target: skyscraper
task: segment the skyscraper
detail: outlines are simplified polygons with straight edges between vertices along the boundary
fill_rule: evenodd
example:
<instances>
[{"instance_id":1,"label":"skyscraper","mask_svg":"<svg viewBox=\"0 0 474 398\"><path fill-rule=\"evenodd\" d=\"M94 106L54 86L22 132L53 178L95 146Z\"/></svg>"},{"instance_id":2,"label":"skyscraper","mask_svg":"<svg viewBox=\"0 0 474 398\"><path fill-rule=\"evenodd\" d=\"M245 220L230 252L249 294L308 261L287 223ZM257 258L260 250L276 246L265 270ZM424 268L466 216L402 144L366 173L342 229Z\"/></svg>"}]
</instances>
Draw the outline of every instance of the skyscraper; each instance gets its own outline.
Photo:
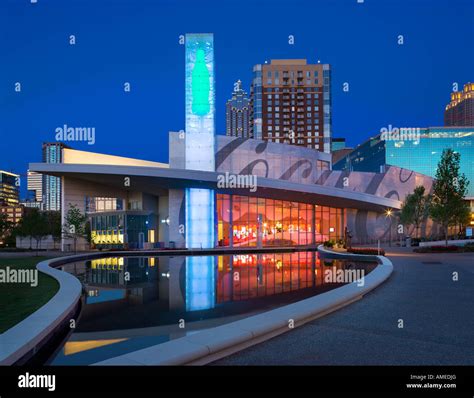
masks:
<instances>
[{"instance_id":1,"label":"skyscraper","mask_svg":"<svg viewBox=\"0 0 474 398\"><path fill-rule=\"evenodd\" d=\"M17 182L19 178L19 175L4 171L0 169L0 206L14 206L19 204L19 186Z\"/></svg>"},{"instance_id":2,"label":"skyscraper","mask_svg":"<svg viewBox=\"0 0 474 398\"><path fill-rule=\"evenodd\" d=\"M256 64L253 69L253 78L251 88L251 119L253 138L308 147L329 153L331 149L331 76L330 64L307 64L306 59L292 59L290 60L271 60L270 64Z\"/></svg>"},{"instance_id":3,"label":"skyscraper","mask_svg":"<svg viewBox=\"0 0 474 398\"><path fill-rule=\"evenodd\" d=\"M468 83L464 85L463 91L459 92L451 92L451 102L446 107L444 115L444 122L445 126L474 126L474 83Z\"/></svg>"},{"instance_id":4,"label":"skyscraper","mask_svg":"<svg viewBox=\"0 0 474 398\"><path fill-rule=\"evenodd\" d=\"M44 175L43 182L43 203L44 201L43 209L47 211L61 210L61 180L60 178L48 175ZM54 142L52 143L43 143L42 150L43 154L43 162L48 163L62 163L63 159L62 151L64 148L68 148L65 144L58 142Z\"/></svg>"},{"instance_id":5,"label":"skyscraper","mask_svg":"<svg viewBox=\"0 0 474 398\"><path fill-rule=\"evenodd\" d=\"M242 83L239 79L235 84L235 88L231 99L228 100L226 104L226 135L231 136L236 136L240 137L251 138L250 123L250 102L246 92L241 87Z\"/></svg>"},{"instance_id":6,"label":"skyscraper","mask_svg":"<svg viewBox=\"0 0 474 398\"><path fill-rule=\"evenodd\" d=\"M19 222L23 214L23 207L19 203L19 175L0 170L0 214L4 214L7 216L7 220L15 224ZM2 236L0 236L0 244L4 243L3 242Z\"/></svg>"},{"instance_id":7,"label":"skyscraper","mask_svg":"<svg viewBox=\"0 0 474 398\"><path fill-rule=\"evenodd\" d=\"M43 198L43 175L39 173L33 172L29 170L28 169L27 176L27 189L34 195L35 201L36 202L42 202Z\"/></svg>"}]
</instances>

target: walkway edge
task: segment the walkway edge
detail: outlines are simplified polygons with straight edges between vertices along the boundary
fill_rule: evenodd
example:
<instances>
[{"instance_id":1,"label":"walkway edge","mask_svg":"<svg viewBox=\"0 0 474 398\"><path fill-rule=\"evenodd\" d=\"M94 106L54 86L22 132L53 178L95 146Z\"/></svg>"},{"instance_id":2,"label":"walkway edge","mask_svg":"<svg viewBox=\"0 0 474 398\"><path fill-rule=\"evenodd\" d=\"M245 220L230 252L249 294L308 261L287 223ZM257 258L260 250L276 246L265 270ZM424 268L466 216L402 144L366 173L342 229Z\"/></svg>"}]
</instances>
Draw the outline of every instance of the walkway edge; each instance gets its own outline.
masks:
<instances>
[{"instance_id":1,"label":"walkway edge","mask_svg":"<svg viewBox=\"0 0 474 398\"><path fill-rule=\"evenodd\" d=\"M79 280L69 273L53 268L54 265L59 265L68 262L74 261L75 257L83 257L81 256L67 256L69 257L54 258L40 262L37 266L37 270L50 276L56 280L59 284L59 288L56 294L45 304L26 318L0 335L0 365L12 365L25 358L34 355L36 351L40 348L41 344L53 334L57 328L75 308L81 298L82 290L82 286Z\"/></svg>"},{"instance_id":2,"label":"walkway edge","mask_svg":"<svg viewBox=\"0 0 474 398\"><path fill-rule=\"evenodd\" d=\"M377 260L380 264L364 278L364 286L358 286L357 281L319 295L260 314L174 340L112 358L93 364L93 366L102 365L202 365L212 362L269 339L292 329L291 324L296 327L337 310L358 300L385 281L392 274L393 266L390 260L382 256L369 256L330 252L319 246L319 251L335 257L370 260Z\"/></svg>"}]
</instances>

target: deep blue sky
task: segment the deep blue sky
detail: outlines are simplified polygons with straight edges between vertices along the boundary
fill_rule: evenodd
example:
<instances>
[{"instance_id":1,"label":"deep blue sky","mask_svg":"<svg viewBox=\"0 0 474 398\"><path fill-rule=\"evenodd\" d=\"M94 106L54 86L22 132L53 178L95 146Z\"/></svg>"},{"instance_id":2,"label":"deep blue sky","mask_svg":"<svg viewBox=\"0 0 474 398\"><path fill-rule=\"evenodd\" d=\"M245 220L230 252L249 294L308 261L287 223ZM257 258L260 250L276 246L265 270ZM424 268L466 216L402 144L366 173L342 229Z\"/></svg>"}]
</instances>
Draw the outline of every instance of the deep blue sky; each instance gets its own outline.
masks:
<instances>
[{"instance_id":1,"label":"deep blue sky","mask_svg":"<svg viewBox=\"0 0 474 398\"><path fill-rule=\"evenodd\" d=\"M223 134L225 123L225 102L230 96L234 81L240 78L248 92L253 65L274 58L306 58L314 64L318 59L333 66L333 136L344 136L352 146L376 133L384 126L434 126L443 124L443 112L454 82L462 84L474 80L474 0L365 0L364 4L357 4L357 0L201 0L197 1L145 0L37 0L37 4L30 4L30 0L0 0L0 168L25 174L28 162L41 161L41 142L54 140L54 128L64 125L96 127L96 145L74 144L75 148L166 162L168 158L167 133L184 128L184 47L178 43L178 36L187 32L214 32L216 69L217 131ZM127 81L132 84L132 93L124 93L122 84ZM22 93L16 93L13 86L17 81L22 83ZM71 34L76 35L77 45L71 46L68 41ZM350 82L350 93L343 93L343 82ZM397 45L397 35L404 35L404 46ZM288 35L295 35L295 45L288 45Z\"/></svg>"}]
</instances>

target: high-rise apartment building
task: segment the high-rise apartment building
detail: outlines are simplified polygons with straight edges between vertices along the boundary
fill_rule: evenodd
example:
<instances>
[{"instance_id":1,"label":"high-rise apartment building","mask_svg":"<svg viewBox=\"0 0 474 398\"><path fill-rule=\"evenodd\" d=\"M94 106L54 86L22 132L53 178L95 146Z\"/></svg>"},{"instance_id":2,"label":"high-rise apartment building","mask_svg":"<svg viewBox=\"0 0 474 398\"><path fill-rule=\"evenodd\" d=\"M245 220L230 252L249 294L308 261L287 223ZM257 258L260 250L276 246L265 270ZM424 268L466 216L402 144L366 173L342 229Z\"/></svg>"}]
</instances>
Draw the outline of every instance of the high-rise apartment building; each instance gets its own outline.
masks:
<instances>
[{"instance_id":1,"label":"high-rise apartment building","mask_svg":"<svg viewBox=\"0 0 474 398\"><path fill-rule=\"evenodd\" d=\"M474 126L474 83L468 83L464 85L463 91L451 92L451 102L446 107L444 115L444 122L445 126Z\"/></svg>"},{"instance_id":2,"label":"high-rise apartment building","mask_svg":"<svg viewBox=\"0 0 474 398\"><path fill-rule=\"evenodd\" d=\"M242 84L239 79L235 84L235 88L231 99L228 100L226 104L226 135L231 136L235 136L247 138L251 138L250 121L250 102L246 92L242 88Z\"/></svg>"},{"instance_id":3,"label":"high-rise apartment building","mask_svg":"<svg viewBox=\"0 0 474 398\"><path fill-rule=\"evenodd\" d=\"M43 192L43 209L47 211L61 210L61 179L57 177L48 175L44 175L42 180L43 186L42 190ZM51 143L43 143L42 150L43 162L48 163L62 163L63 159L62 151L64 148L68 148L65 144L58 142Z\"/></svg>"},{"instance_id":4,"label":"high-rise apartment building","mask_svg":"<svg viewBox=\"0 0 474 398\"><path fill-rule=\"evenodd\" d=\"M329 153L331 152L331 75L330 64L308 64L305 59L291 59L289 60L271 60L270 64L256 64L253 69L253 78L251 88L251 118L253 138L308 147Z\"/></svg>"},{"instance_id":5,"label":"high-rise apartment building","mask_svg":"<svg viewBox=\"0 0 474 398\"><path fill-rule=\"evenodd\" d=\"M32 193L34 196L35 202L39 202L38 203L42 202L43 198L43 175L39 173L33 172L28 170L27 175L27 187L28 191Z\"/></svg>"}]
</instances>

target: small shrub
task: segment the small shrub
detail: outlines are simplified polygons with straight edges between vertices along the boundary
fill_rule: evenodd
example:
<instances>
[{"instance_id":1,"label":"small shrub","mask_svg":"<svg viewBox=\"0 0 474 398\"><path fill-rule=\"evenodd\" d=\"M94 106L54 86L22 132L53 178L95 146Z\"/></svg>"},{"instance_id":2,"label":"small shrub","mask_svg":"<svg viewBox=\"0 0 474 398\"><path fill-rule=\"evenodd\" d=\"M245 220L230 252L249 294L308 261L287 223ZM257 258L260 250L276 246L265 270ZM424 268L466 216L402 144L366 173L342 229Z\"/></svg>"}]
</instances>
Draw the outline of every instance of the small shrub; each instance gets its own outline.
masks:
<instances>
[{"instance_id":1,"label":"small shrub","mask_svg":"<svg viewBox=\"0 0 474 398\"><path fill-rule=\"evenodd\" d=\"M323 243L324 247L331 248L333 248L335 246L336 242L333 240L328 240Z\"/></svg>"},{"instance_id":2,"label":"small shrub","mask_svg":"<svg viewBox=\"0 0 474 398\"><path fill-rule=\"evenodd\" d=\"M355 254L372 255L385 255L385 251L383 249L371 248L350 248L352 249L348 249L348 252Z\"/></svg>"}]
</instances>

